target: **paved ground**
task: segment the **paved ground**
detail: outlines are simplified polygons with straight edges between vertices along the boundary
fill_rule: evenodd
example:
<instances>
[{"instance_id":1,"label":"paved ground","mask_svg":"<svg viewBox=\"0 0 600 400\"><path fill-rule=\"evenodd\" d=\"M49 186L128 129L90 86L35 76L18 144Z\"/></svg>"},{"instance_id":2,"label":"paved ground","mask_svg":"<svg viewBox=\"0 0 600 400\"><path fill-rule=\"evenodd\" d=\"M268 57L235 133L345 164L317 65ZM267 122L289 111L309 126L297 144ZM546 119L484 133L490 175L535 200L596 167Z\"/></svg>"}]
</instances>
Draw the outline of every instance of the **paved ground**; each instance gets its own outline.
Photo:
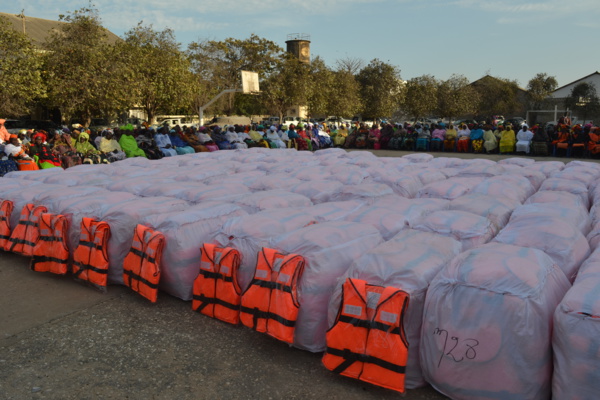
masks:
<instances>
[{"instance_id":1,"label":"paved ground","mask_svg":"<svg viewBox=\"0 0 600 400\"><path fill-rule=\"evenodd\" d=\"M337 399L397 399L397 393L332 374L320 365L320 355L294 349L264 335L239 327L233 327L191 312L190 304L161 293L158 304L152 305L123 287L110 287L108 294L101 294L68 278L33 272L28 269L28 259L0 251L0 399L300 399L324 398ZM407 400L441 399L445 398L430 388L408 391ZM396 151L376 151L378 156L400 156L409 153ZM473 154L438 153L439 156L458 156L462 158L476 158ZM497 160L505 157L492 155L483 157ZM551 157L538 160L556 160Z\"/></svg>"}]
</instances>

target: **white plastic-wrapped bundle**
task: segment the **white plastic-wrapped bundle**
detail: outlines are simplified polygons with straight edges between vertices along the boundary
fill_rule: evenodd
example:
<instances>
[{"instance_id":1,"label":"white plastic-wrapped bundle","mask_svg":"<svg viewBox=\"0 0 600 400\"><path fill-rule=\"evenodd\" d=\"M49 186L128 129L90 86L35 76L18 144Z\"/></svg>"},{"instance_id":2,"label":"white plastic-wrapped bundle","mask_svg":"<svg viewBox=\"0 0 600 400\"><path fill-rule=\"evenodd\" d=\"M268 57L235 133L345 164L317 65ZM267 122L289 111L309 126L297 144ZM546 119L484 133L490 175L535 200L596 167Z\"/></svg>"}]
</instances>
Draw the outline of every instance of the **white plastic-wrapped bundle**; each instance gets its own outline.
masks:
<instances>
[{"instance_id":1,"label":"white plastic-wrapped bundle","mask_svg":"<svg viewBox=\"0 0 600 400\"><path fill-rule=\"evenodd\" d=\"M388 240L400 232L400 231L409 227L409 222L406 217L406 214L386 208L374 206L366 206L352 213L345 218L344 220L374 226L380 233L384 240Z\"/></svg>"},{"instance_id":2,"label":"white plastic-wrapped bundle","mask_svg":"<svg viewBox=\"0 0 600 400\"><path fill-rule=\"evenodd\" d=\"M569 287L569 282L551 258L539 250L495 243L491 243L459 255L433 279L426 296L421 342L421 365L426 380L440 392L453 399L479 400L484 399L549 399L552 368L551 332L553 312Z\"/></svg>"},{"instance_id":3,"label":"white plastic-wrapped bundle","mask_svg":"<svg viewBox=\"0 0 600 400\"><path fill-rule=\"evenodd\" d=\"M219 182L229 177L234 176L231 172L225 169L216 168L213 164L210 168L199 168L195 167L191 170L186 169L181 167L179 172L172 175L172 180L183 182L206 182L210 180L215 180Z\"/></svg>"},{"instance_id":4,"label":"white plastic-wrapped bundle","mask_svg":"<svg viewBox=\"0 0 600 400\"><path fill-rule=\"evenodd\" d=\"M533 159L521 157L512 157L501 160L499 160L498 163L499 165L508 164L517 165L523 167L528 167L534 164L535 160Z\"/></svg>"},{"instance_id":5,"label":"white plastic-wrapped bundle","mask_svg":"<svg viewBox=\"0 0 600 400\"><path fill-rule=\"evenodd\" d=\"M437 211L423 217L411 225L412 228L417 230L436 233L454 238L461 243L463 251L480 246L490 241L498 233L498 227L487 218L469 212L453 210L445 210L443 211Z\"/></svg>"},{"instance_id":6,"label":"white plastic-wrapped bundle","mask_svg":"<svg viewBox=\"0 0 600 400\"><path fill-rule=\"evenodd\" d=\"M298 292L300 308L295 328L294 341L293 346L313 352L325 351L326 346L325 335L327 327L327 315L328 303L338 278L345 273L352 263L362 255L383 242L381 236L377 230L369 225L340 221L334 221L315 224L286 234L278 238L272 240L269 247L281 251L300 255L306 259L306 265L298 286Z\"/></svg>"},{"instance_id":7,"label":"white plastic-wrapped bundle","mask_svg":"<svg viewBox=\"0 0 600 400\"><path fill-rule=\"evenodd\" d=\"M511 199L516 200L522 203L536 191L526 177L515 175L501 175L495 177L489 178L473 188L471 192L484 194L495 197L507 197Z\"/></svg>"},{"instance_id":8,"label":"white plastic-wrapped bundle","mask_svg":"<svg viewBox=\"0 0 600 400\"><path fill-rule=\"evenodd\" d=\"M61 168L49 168L45 169L30 171L12 171L5 174L2 178L11 179L29 180L36 181L42 181L51 175L60 174L64 173L64 170Z\"/></svg>"},{"instance_id":9,"label":"white plastic-wrapped bundle","mask_svg":"<svg viewBox=\"0 0 600 400\"><path fill-rule=\"evenodd\" d=\"M36 185L43 184L43 182L37 180L33 180L17 178L8 178L5 176L2 180L2 193L9 190L23 188L21 189L25 189L28 187Z\"/></svg>"},{"instance_id":10,"label":"white plastic-wrapped bundle","mask_svg":"<svg viewBox=\"0 0 600 400\"><path fill-rule=\"evenodd\" d=\"M136 177L153 176L157 174L157 169L158 165L156 163L155 165L146 167L130 166L123 166L123 168L115 168L111 169L112 175L116 177L131 178ZM163 170L166 166L162 166Z\"/></svg>"},{"instance_id":11,"label":"white plastic-wrapped bundle","mask_svg":"<svg viewBox=\"0 0 600 400\"><path fill-rule=\"evenodd\" d=\"M108 245L109 267L108 282L111 283L123 284L123 261L131 247L135 228L140 222L143 217L150 215L184 210L189 208L189 204L185 201L168 197L147 197L145 198L139 198L119 203L114 203L109 207L101 210L101 214L98 217L109 224L111 229L111 235Z\"/></svg>"},{"instance_id":12,"label":"white plastic-wrapped bundle","mask_svg":"<svg viewBox=\"0 0 600 400\"><path fill-rule=\"evenodd\" d=\"M597 249L600 244L600 224L596 224L592 230L588 233L586 237L589 243L592 250L593 250Z\"/></svg>"},{"instance_id":13,"label":"white plastic-wrapped bundle","mask_svg":"<svg viewBox=\"0 0 600 400\"><path fill-rule=\"evenodd\" d=\"M573 194L579 197L582 203L586 209L590 209L590 201L587 187L585 183L573 179L553 178L547 178L540 187L540 191L554 191L565 192Z\"/></svg>"},{"instance_id":14,"label":"white plastic-wrapped bundle","mask_svg":"<svg viewBox=\"0 0 600 400\"><path fill-rule=\"evenodd\" d=\"M523 216L510 222L493 240L497 242L525 247L535 248L543 251L550 256L561 269L569 280L573 281L581 264L590 255L590 247L586 239L581 232L573 223L556 216L535 216L527 217Z\"/></svg>"},{"instance_id":15,"label":"white plastic-wrapped bundle","mask_svg":"<svg viewBox=\"0 0 600 400\"><path fill-rule=\"evenodd\" d=\"M440 171L433 169L423 169L421 170L417 170L408 172L404 175L408 177L413 177L419 180L420 184L424 186L435 182L442 181L447 179L446 175Z\"/></svg>"},{"instance_id":16,"label":"white plastic-wrapped bundle","mask_svg":"<svg viewBox=\"0 0 600 400\"><path fill-rule=\"evenodd\" d=\"M524 168L518 167L513 171L509 171L505 174L510 175L519 175L524 177L528 179L535 191L539 190L540 187L544 180L547 178L546 175L539 171L530 170L529 168Z\"/></svg>"},{"instance_id":17,"label":"white plastic-wrapped bundle","mask_svg":"<svg viewBox=\"0 0 600 400\"><path fill-rule=\"evenodd\" d=\"M288 190L293 187L303 182L302 180L289 176L283 173L278 173L274 174L269 174L258 178L248 187L253 191L262 191L279 189L282 190Z\"/></svg>"},{"instance_id":18,"label":"white plastic-wrapped bundle","mask_svg":"<svg viewBox=\"0 0 600 400\"><path fill-rule=\"evenodd\" d=\"M579 229L583 235L587 235L591 229L591 221L588 213L583 208L576 204L570 207L561 204L543 203L532 203L519 206L513 212L510 218L510 223L520 218L541 217L539 218L552 217L559 217L566 221L571 223Z\"/></svg>"},{"instance_id":19,"label":"white plastic-wrapped bundle","mask_svg":"<svg viewBox=\"0 0 600 400\"><path fill-rule=\"evenodd\" d=\"M133 157L131 158L127 158L118 162L116 165L118 165L118 169L136 167L142 167L151 168L155 166L156 160L150 160L145 157Z\"/></svg>"},{"instance_id":20,"label":"white plastic-wrapped bundle","mask_svg":"<svg viewBox=\"0 0 600 400\"><path fill-rule=\"evenodd\" d=\"M299 209L308 213L321 222L332 221L338 221L343 220L350 214L366 206L365 202L358 200L348 200L350 201L329 202L317 204L313 206L306 207Z\"/></svg>"},{"instance_id":21,"label":"white plastic-wrapped bundle","mask_svg":"<svg viewBox=\"0 0 600 400\"><path fill-rule=\"evenodd\" d=\"M197 186L190 185L187 191L180 192L181 199L194 203L201 203L207 201L219 201L234 202L240 198L251 195L250 188L240 184L222 183L224 184L217 184Z\"/></svg>"},{"instance_id":22,"label":"white plastic-wrapped bundle","mask_svg":"<svg viewBox=\"0 0 600 400\"><path fill-rule=\"evenodd\" d=\"M557 204L567 207L573 207L577 205L581 207L587 212L587 209L579 196L567 192L553 191L538 191L533 195L526 200L524 204L542 203L546 203Z\"/></svg>"},{"instance_id":23,"label":"white plastic-wrapped bundle","mask_svg":"<svg viewBox=\"0 0 600 400\"><path fill-rule=\"evenodd\" d=\"M580 166L570 166L572 167L567 167L561 171L558 171L551 174L550 178L558 178L562 179L573 180L583 183L587 187L596 182L600 172L598 169L588 167Z\"/></svg>"},{"instance_id":24,"label":"white plastic-wrapped bundle","mask_svg":"<svg viewBox=\"0 0 600 400\"><path fill-rule=\"evenodd\" d=\"M457 198L451 201L449 206L450 210L454 210L467 212L488 218L499 230L507 224L511 214L515 208L519 206L520 202L507 197L499 197L476 193L470 193Z\"/></svg>"},{"instance_id":25,"label":"white plastic-wrapped bundle","mask_svg":"<svg viewBox=\"0 0 600 400\"><path fill-rule=\"evenodd\" d=\"M544 173L547 177L551 175L554 171L559 171L565 168L565 163L558 161L539 161L528 167L526 167L530 170L538 171Z\"/></svg>"},{"instance_id":26,"label":"white plastic-wrapped bundle","mask_svg":"<svg viewBox=\"0 0 600 400\"><path fill-rule=\"evenodd\" d=\"M65 172L61 174L52 174L47 176L43 181L44 183L51 184L58 184L66 186L71 186L88 185L91 180L105 179L108 177L101 173L83 173L79 172Z\"/></svg>"},{"instance_id":27,"label":"white plastic-wrapped bundle","mask_svg":"<svg viewBox=\"0 0 600 400\"><path fill-rule=\"evenodd\" d=\"M268 210L252 214L228 219L222 226L214 237L215 242L222 247L232 247L239 251L241 256L240 266L238 272L238 282L243 291L248 287L254 275L257 263L257 256L262 247L268 247L269 241L282 235L302 228L315 222L316 218L301 209L293 209Z\"/></svg>"},{"instance_id":28,"label":"white plastic-wrapped bundle","mask_svg":"<svg viewBox=\"0 0 600 400\"><path fill-rule=\"evenodd\" d=\"M67 199L79 197L94 197L101 194L106 195L112 193L112 192L102 188L91 186L69 186L57 191L45 191L37 194L32 200L33 203L37 205L42 205L49 207L49 202L58 199Z\"/></svg>"},{"instance_id":29,"label":"white plastic-wrapped bundle","mask_svg":"<svg viewBox=\"0 0 600 400\"><path fill-rule=\"evenodd\" d=\"M354 185L358 184L362 182L366 179L370 177L368 173L363 168L352 165L343 164L332 166L329 170L331 175L330 179L336 180L346 185Z\"/></svg>"},{"instance_id":30,"label":"white plastic-wrapped bundle","mask_svg":"<svg viewBox=\"0 0 600 400\"><path fill-rule=\"evenodd\" d=\"M59 192L67 188L66 186L51 184L42 184L28 185L11 189L2 189L2 200L9 200L13 202L13 211L10 220L10 225L13 229L17 226L21 212L24 206L29 203L33 203L33 199L42 194L53 192Z\"/></svg>"},{"instance_id":31,"label":"white plastic-wrapped bundle","mask_svg":"<svg viewBox=\"0 0 600 400\"><path fill-rule=\"evenodd\" d=\"M413 199L406 199L399 196L387 196L374 202L371 206L385 208L392 211L404 214L410 226L423 217L437 211L446 210L449 208L450 201L442 199L433 198Z\"/></svg>"},{"instance_id":32,"label":"white plastic-wrapped bundle","mask_svg":"<svg viewBox=\"0 0 600 400\"><path fill-rule=\"evenodd\" d=\"M382 183L372 182L365 182L355 185L345 185L339 192L331 197L331 201L360 200L368 204L371 204L382 197L389 196L395 196L393 190L388 186Z\"/></svg>"},{"instance_id":33,"label":"white plastic-wrapped bundle","mask_svg":"<svg viewBox=\"0 0 600 400\"><path fill-rule=\"evenodd\" d=\"M389 241L382 244L367 252L354 262L350 268L338 282L329 304L328 315L328 322L330 327L334 322L341 302L342 292L342 285L346 278L353 278L365 280L369 284L399 288L409 294L409 304L404 317L404 328L406 337L409 344L405 379L405 388L412 389L423 386L425 382L423 378L419 360L421 328L423 316L423 311L427 289L434 276L460 252L461 247L460 243L451 238L432 233L408 229L401 232Z\"/></svg>"},{"instance_id":34,"label":"white plastic-wrapped bundle","mask_svg":"<svg viewBox=\"0 0 600 400\"><path fill-rule=\"evenodd\" d=\"M289 191L298 194L308 197L314 204L329 202L333 198L338 195L344 186L341 182L333 180L319 179L310 181L302 182L292 187L288 188Z\"/></svg>"},{"instance_id":35,"label":"white plastic-wrapped bundle","mask_svg":"<svg viewBox=\"0 0 600 400\"><path fill-rule=\"evenodd\" d=\"M403 156L402 159L404 159L408 160L413 163L425 163L432 160L434 158L433 155L425 153L413 153L415 154L411 154Z\"/></svg>"},{"instance_id":36,"label":"white plastic-wrapped bundle","mask_svg":"<svg viewBox=\"0 0 600 400\"><path fill-rule=\"evenodd\" d=\"M396 171L392 171L388 168L381 168L377 169L370 169L369 172L376 182L384 184L390 187L394 193L407 198L414 198L419 190L423 185L418 177L400 174Z\"/></svg>"},{"instance_id":37,"label":"white plastic-wrapped bundle","mask_svg":"<svg viewBox=\"0 0 600 400\"><path fill-rule=\"evenodd\" d=\"M202 182L208 185L222 184L227 185L243 185L249 188L256 180L266 175L266 172L261 170L250 170L245 172L239 172L235 174L229 175L225 175L217 176L206 179Z\"/></svg>"},{"instance_id":38,"label":"white plastic-wrapped bundle","mask_svg":"<svg viewBox=\"0 0 600 400\"><path fill-rule=\"evenodd\" d=\"M180 198L184 197L184 193L188 191L191 188L206 188L209 186L199 182L184 182L172 181L172 182L156 185L150 186L145 188L139 192L139 196L144 197L153 197L160 196Z\"/></svg>"},{"instance_id":39,"label":"white plastic-wrapped bundle","mask_svg":"<svg viewBox=\"0 0 600 400\"><path fill-rule=\"evenodd\" d=\"M582 266L579 274L571 289L566 294L557 308L554 315L554 327L552 339L554 359L554 370L552 386L553 399L592 399L597 398L600 387L600 368L598 368L598 339L600 335L600 264L599 251L595 251L591 257Z\"/></svg>"},{"instance_id":40,"label":"white plastic-wrapped bundle","mask_svg":"<svg viewBox=\"0 0 600 400\"><path fill-rule=\"evenodd\" d=\"M69 223L69 250L74 251L79 243L80 235L81 222L84 217L94 218L98 218L102 215L104 210L115 204L119 204L140 198L128 192L119 192L107 191L105 192L98 192L93 195L87 196L73 196L69 197L55 196L45 198L44 202L49 212L56 214L61 214L66 216Z\"/></svg>"},{"instance_id":41,"label":"white plastic-wrapped bundle","mask_svg":"<svg viewBox=\"0 0 600 400\"><path fill-rule=\"evenodd\" d=\"M319 165L319 166L308 167L304 168L299 168L289 173L288 176L298 179L302 181L311 181L317 179L326 179L330 174L326 169Z\"/></svg>"},{"instance_id":42,"label":"white plastic-wrapped bundle","mask_svg":"<svg viewBox=\"0 0 600 400\"><path fill-rule=\"evenodd\" d=\"M147 188L154 187L159 187L160 185L167 184L173 181L162 178L154 178L126 177L117 177L112 181L114 182L105 188L112 191L127 192L140 196L138 195Z\"/></svg>"},{"instance_id":43,"label":"white plastic-wrapped bundle","mask_svg":"<svg viewBox=\"0 0 600 400\"><path fill-rule=\"evenodd\" d=\"M154 213L141 218L140 223L159 231L165 236L165 245L162 253L161 266L161 276L159 288L172 295L187 301L192 299L192 290L194 281L198 274L201 253L200 249L203 243L212 243L221 226L229 219L248 214L239 207L232 204L220 204L214 203L209 205L205 204L193 206L180 211L161 213Z\"/></svg>"},{"instance_id":44,"label":"white plastic-wrapped bundle","mask_svg":"<svg viewBox=\"0 0 600 400\"><path fill-rule=\"evenodd\" d=\"M283 190L270 190L266 191L257 192L240 197L234 200L234 203L239 205L250 214L265 210L273 209L299 207L306 207L312 205L312 203L309 198L301 195Z\"/></svg>"},{"instance_id":45,"label":"white plastic-wrapped bundle","mask_svg":"<svg viewBox=\"0 0 600 400\"><path fill-rule=\"evenodd\" d=\"M479 178L469 178L453 177L446 180L431 183L423 187L418 193L416 198L436 198L452 200L465 194L471 191L473 187L480 183L482 179L476 180Z\"/></svg>"},{"instance_id":46,"label":"white plastic-wrapped bundle","mask_svg":"<svg viewBox=\"0 0 600 400\"><path fill-rule=\"evenodd\" d=\"M503 174L505 170L502 165L495 164L495 163L491 165L487 164L481 164L478 163L474 164L470 164L464 168L460 169L458 176L475 176L490 177L497 176Z\"/></svg>"},{"instance_id":47,"label":"white plastic-wrapped bundle","mask_svg":"<svg viewBox=\"0 0 600 400\"><path fill-rule=\"evenodd\" d=\"M566 165L567 168L578 167L582 167L586 169L591 169L596 170L596 172L600 173L600 164L599 164L595 162L579 160L575 160L568 162Z\"/></svg>"},{"instance_id":48,"label":"white plastic-wrapped bundle","mask_svg":"<svg viewBox=\"0 0 600 400\"><path fill-rule=\"evenodd\" d=\"M328 159L332 157L345 157L347 153L344 149L340 148L329 148L325 149L321 149L313 153L315 157L322 158L326 158Z\"/></svg>"}]
</instances>

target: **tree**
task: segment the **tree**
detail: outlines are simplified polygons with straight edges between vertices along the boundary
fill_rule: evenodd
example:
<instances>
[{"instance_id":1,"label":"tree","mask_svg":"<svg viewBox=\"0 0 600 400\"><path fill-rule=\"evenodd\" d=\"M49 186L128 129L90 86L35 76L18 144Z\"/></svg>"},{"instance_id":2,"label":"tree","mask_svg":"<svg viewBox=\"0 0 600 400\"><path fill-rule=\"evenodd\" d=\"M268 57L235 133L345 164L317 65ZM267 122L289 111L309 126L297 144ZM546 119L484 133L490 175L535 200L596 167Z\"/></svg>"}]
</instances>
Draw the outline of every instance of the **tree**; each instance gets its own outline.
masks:
<instances>
[{"instance_id":1,"label":"tree","mask_svg":"<svg viewBox=\"0 0 600 400\"><path fill-rule=\"evenodd\" d=\"M273 42L253 34L249 38L244 40L229 38L223 41L207 41L189 43L187 54L192 64L192 68L198 80L204 89L203 98L199 101L204 104L225 89L233 89L241 87L240 71L245 70L257 72L260 78L265 80L275 71L283 53L283 49ZM236 112L234 108L235 103L234 98L239 94L232 94L226 100L217 102L210 108L230 114Z\"/></svg>"},{"instance_id":2,"label":"tree","mask_svg":"<svg viewBox=\"0 0 600 400\"><path fill-rule=\"evenodd\" d=\"M317 57L311 61L310 68L310 80L308 102L309 115L329 115L331 100L330 94L334 84L334 73L329 69L321 58Z\"/></svg>"},{"instance_id":3,"label":"tree","mask_svg":"<svg viewBox=\"0 0 600 400\"><path fill-rule=\"evenodd\" d=\"M131 74L121 53L115 51L114 45L108 42L106 31L102 26L96 9L91 8L83 8L59 17L66 22L59 31L53 33L44 47L47 51L44 61L44 76L48 89L48 106L59 108L65 121L77 116L82 124L88 125L93 115L113 116L127 108L131 101L128 88L131 83Z\"/></svg>"},{"instance_id":4,"label":"tree","mask_svg":"<svg viewBox=\"0 0 600 400\"><path fill-rule=\"evenodd\" d=\"M545 73L538 73L535 77L530 80L527 87L528 97L531 102L531 106L534 110L538 110L542 108L543 101L553 92L555 91L558 86L558 83L554 76L550 76Z\"/></svg>"},{"instance_id":5,"label":"tree","mask_svg":"<svg viewBox=\"0 0 600 400\"><path fill-rule=\"evenodd\" d=\"M585 123L588 117L597 117L600 112L600 103L595 86L587 82L581 82L572 88L570 95L565 100L565 105L580 115Z\"/></svg>"},{"instance_id":6,"label":"tree","mask_svg":"<svg viewBox=\"0 0 600 400\"><path fill-rule=\"evenodd\" d=\"M379 119L383 117L391 116L399 106L401 100L402 84L399 69L395 66L383 62L377 59L374 59L358 73L357 78L360 88L360 96L363 101L363 108L362 113L365 118Z\"/></svg>"},{"instance_id":7,"label":"tree","mask_svg":"<svg viewBox=\"0 0 600 400\"><path fill-rule=\"evenodd\" d=\"M344 71L349 73L355 75L366 65L363 59L352 57L347 57L345 58L336 60L337 71Z\"/></svg>"},{"instance_id":8,"label":"tree","mask_svg":"<svg viewBox=\"0 0 600 400\"><path fill-rule=\"evenodd\" d=\"M455 118L467 114L471 114L475 112L480 99L479 95L469 84L468 80L465 76L453 74L448 80L440 82L437 91L437 112L440 117L446 117L451 121Z\"/></svg>"},{"instance_id":9,"label":"tree","mask_svg":"<svg viewBox=\"0 0 600 400\"><path fill-rule=\"evenodd\" d=\"M138 103L143 106L149 121L153 121L158 113L181 113L192 114L193 110L193 99L199 88L191 70L191 64L188 58L180 49L180 45L176 40L173 30L167 28L162 31L156 31L151 26L144 26L142 22L125 34L125 43L123 49L130 56L136 84L132 88Z\"/></svg>"},{"instance_id":10,"label":"tree","mask_svg":"<svg viewBox=\"0 0 600 400\"><path fill-rule=\"evenodd\" d=\"M27 36L10 28L10 21L0 16L0 116L19 116L29 112L31 103L36 99L45 96L45 89L41 77L41 60Z\"/></svg>"},{"instance_id":11,"label":"tree","mask_svg":"<svg viewBox=\"0 0 600 400\"><path fill-rule=\"evenodd\" d=\"M438 104L437 98L438 84L437 80L432 75L424 75L409 80L406 84L404 101L403 102L403 108L405 112L413 117L415 121L432 113L437 108Z\"/></svg>"},{"instance_id":12,"label":"tree","mask_svg":"<svg viewBox=\"0 0 600 400\"><path fill-rule=\"evenodd\" d=\"M333 71L332 85L329 89L328 94L329 99L328 104L329 115L350 118L358 113L362 106L362 102L359 93L360 87L354 75L347 71L343 70Z\"/></svg>"},{"instance_id":13,"label":"tree","mask_svg":"<svg viewBox=\"0 0 600 400\"><path fill-rule=\"evenodd\" d=\"M494 77L487 75L477 81L472 83L471 86L479 95L480 99L477 110L475 114L480 117L488 117L499 114L508 115L516 113L524 113L525 105L525 93L518 85L516 81L507 79Z\"/></svg>"}]
</instances>

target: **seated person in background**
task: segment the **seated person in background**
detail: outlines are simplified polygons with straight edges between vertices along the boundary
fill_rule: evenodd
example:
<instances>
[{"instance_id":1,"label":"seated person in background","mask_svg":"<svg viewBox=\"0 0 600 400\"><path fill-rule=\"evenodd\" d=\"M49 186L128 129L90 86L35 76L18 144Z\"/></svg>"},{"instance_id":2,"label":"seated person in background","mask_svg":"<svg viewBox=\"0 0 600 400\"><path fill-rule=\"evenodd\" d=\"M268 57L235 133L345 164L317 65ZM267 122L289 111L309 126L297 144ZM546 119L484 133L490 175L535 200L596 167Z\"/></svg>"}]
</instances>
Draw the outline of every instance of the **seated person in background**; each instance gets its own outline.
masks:
<instances>
[{"instance_id":1,"label":"seated person in background","mask_svg":"<svg viewBox=\"0 0 600 400\"><path fill-rule=\"evenodd\" d=\"M470 130L466 124L461 124L457 133L458 142L457 143L457 151L460 152L468 152L469 148L470 136Z\"/></svg>"},{"instance_id":2,"label":"seated person in background","mask_svg":"<svg viewBox=\"0 0 600 400\"><path fill-rule=\"evenodd\" d=\"M473 152L478 153L484 152L483 151L483 142L484 144L483 135L484 131L483 130L483 125L479 124L472 130L471 131L469 136L473 150Z\"/></svg>"},{"instance_id":3,"label":"seated person in background","mask_svg":"<svg viewBox=\"0 0 600 400\"><path fill-rule=\"evenodd\" d=\"M273 124L266 133L266 139L267 139L269 143L271 148L286 148L286 144L282 141L277 132L277 127Z\"/></svg>"},{"instance_id":4,"label":"seated person in background","mask_svg":"<svg viewBox=\"0 0 600 400\"><path fill-rule=\"evenodd\" d=\"M484 127L483 139L484 141L483 146L486 152L486 153L490 154L495 152L498 146L498 143L496 137L493 132L490 125L486 124Z\"/></svg>"},{"instance_id":5,"label":"seated person in background","mask_svg":"<svg viewBox=\"0 0 600 400\"><path fill-rule=\"evenodd\" d=\"M516 145L516 152L524 152L528 155L530 152L531 142L533 137L533 133L529 129L527 124L523 124L516 137L517 140Z\"/></svg>"},{"instance_id":6,"label":"seated person in background","mask_svg":"<svg viewBox=\"0 0 600 400\"><path fill-rule=\"evenodd\" d=\"M202 144L195 133L193 132L192 128L186 128L183 133L186 141L190 147L192 147L196 153L199 152L208 152L208 149L203 145Z\"/></svg>"},{"instance_id":7,"label":"seated person in background","mask_svg":"<svg viewBox=\"0 0 600 400\"><path fill-rule=\"evenodd\" d=\"M138 148L143 151L145 157L152 160L157 159L162 159L163 155L153 139L154 128L147 129L143 128L135 137L135 141ZM120 143L126 153L128 152L123 145L122 141L120 139ZM124 135L122 135L121 138L122 139Z\"/></svg>"},{"instance_id":8,"label":"seated person in background","mask_svg":"<svg viewBox=\"0 0 600 400\"><path fill-rule=\"evenodd\" d=\"M100 157L100 153L89 141L89 134L86 132L81 132L77 141L75 145L75 149L78 154L83 158L83 164L98 164L103 161ZM108 159L105 160L108 162Z\"/></svg>"},{"instance_id":9,"label":"seated person in background","mask_svg":"<svg viewBox=\"0 0 600 400\"><path fill-rule=\"evenodd\" d=\"M122 148L115 138L112 130L108 129L103 131L101 140L99 146L99 150L103 153L105 153L111 163L117 161L122 160L126 158L126 153L122 149Z\"/></svg>"},{"instance_id":10,"label":"seated person in background","mask_svg":"<svg viewBox=\"0 0 600 400\"><path fill-rule=\"evenodd\" d=\"M505 129L501 132L501 136L499 144L499 153L511 153L515 151L515 146L516 140L515 133L512 129L512 124L506 124Z\"/></svg>"},{"instance_id":11,"label":"seated person in background","mask_svg":"<svg viewBox=\"0 0 600 400\"><path fill-rule=\"evenodd\" d=\"M46 135L38 132L34 134L33 139L33 143L29 149L29 155L35 159L36 157L38 165L41 169L45 169L57 167L61 167L61 164L58 151L51 149L49 145L46 142Z\"/></svg>"},{"instance_id":12,"label":"seated person in background","mask_svg":"<svg viewBox=\"0 0 600 400\"><path fill-rule=\"evenodd\" d=\"M121 130L121 135L119 139L119 145L126 155L127 158L136 157L146 157L145 151L138 146L138 142L134 136L132 130L127 129L125 130Z\"/></svg>"},{"instance_id":13,"label":"seated person in background","mask_svg":"<svg viewBox=\"0 0 600 400\"><path fill-rule=\"evenodd\" d=\"M380 147L379 140L380 142L381 132L377 123L374 123L370 130L369 131L367 138L367 147L372 149L376 147Z\"/></svg>"},{"instance_id":14,"label":"seated person in background","mask_svg":"<svg viewBox=\"0 0 600 400\"><path fill-rule=\"evenodd\" d=\"M533 135L532 142L532 146L534 155L539 155L544 156L548 155L548 147L550 139L547 130L543 129L539 127L532 128ZM552 126L549 126L548 129L553 129Z\"/></svg>"},{"instance_id":15,"label":"seated person in background","mask_svg":"<svg viewBox=\"0 0 600 400\"><path fill-rule=\"evenodd\" d=\"M14 160L17 164L19 171L28 170L38 170L39 168L35 162L25 151L19 140L17 135L13 134L10 134L8 143L4 147L4 151L8 158Z\"/></svg>"},{"instance_id":16,"label":"seated person in background","mask_svg":"<svg viewBox=\"0 0 600 400\"><path fill-rule=\"evenodd\" d=\"M155 141L158 147L161 151L165 157L177 156L176 150L174 149L170 139L168 135L166 134L167 128L164 127L159 129L154 138Z\"/></svg>"},{"instance_id":17,"label":"seated person in background","mask_svg":"<svg viewBox=\"0 0 600 400\"><path fill-rule=\"evenodd\" d=\"M446 138L446 132L445 123L433 124L432 139L431 137L430 147L432 151L441 151L443 142Z\"/></svg>"},{"instance_id":18,"label":"seated person in background","mask_svg":"<svg viewBox=\"0 0 600 400\"><path fill-rule=\"evenodd\" d=\"M180 129L177 125L176 129L171 129L169 133L169 138L173 147L178 155L187 154L192 154L196 152L185 140L182 136L182 134Z\"/></svg>"}]
</instances>

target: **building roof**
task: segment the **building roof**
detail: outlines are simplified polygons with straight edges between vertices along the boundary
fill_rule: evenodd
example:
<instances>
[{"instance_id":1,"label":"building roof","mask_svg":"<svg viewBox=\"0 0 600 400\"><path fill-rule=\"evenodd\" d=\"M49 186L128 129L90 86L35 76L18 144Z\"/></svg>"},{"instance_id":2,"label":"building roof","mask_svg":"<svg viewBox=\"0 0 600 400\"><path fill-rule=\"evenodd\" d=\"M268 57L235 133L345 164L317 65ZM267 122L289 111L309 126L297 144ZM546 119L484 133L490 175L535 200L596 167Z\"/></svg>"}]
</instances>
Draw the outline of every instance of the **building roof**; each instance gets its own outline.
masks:
<instances>
[{"instance_id":1,"label":"building roof","mask_svg":"<svg viewBox=\"0 0 600 400\"><path fill-rule=\"evenodd\" d=\"M567 87L575 84L588 79L589 78L595 75L600 75L600 72L597 71L588 75L578 79L572 82L562 86L556 89L555 92Z\"/></svg>"},{"instance_id":2,"label":"building roof","mask_svg":"<svg viewBox=\"0 0 600 400\"><path fill-rule=\"evenodd\" d=\"M25 34L29 37L34 45L38 47L42 47L53 31L58 31L66 22L49 20L27 16L24 16L24 22L20 15L5 13L0 12L0 17L6 18L11 24L13 29L22 33L25 29ZM121 40L118 36L106 29L107 39L109 43L114 43Z\"/></svg>"},{"instance_id":3,"label":"building roof","mask_svg":"<svg viewBox=\"0 0 600 400\"><path fill-rule=\"evenodd\" d=\"M498 81L502 81L501 79L494 77L488 74L487 74L481 78L474 81L469 84L472 85L476 86L480 84L480 83L484 83L486 81L491 81L489 80ZM527 92L527 90L522 88L521 87L517 85L517 89L521 92Z\"/></svg>"}]
</instances>

